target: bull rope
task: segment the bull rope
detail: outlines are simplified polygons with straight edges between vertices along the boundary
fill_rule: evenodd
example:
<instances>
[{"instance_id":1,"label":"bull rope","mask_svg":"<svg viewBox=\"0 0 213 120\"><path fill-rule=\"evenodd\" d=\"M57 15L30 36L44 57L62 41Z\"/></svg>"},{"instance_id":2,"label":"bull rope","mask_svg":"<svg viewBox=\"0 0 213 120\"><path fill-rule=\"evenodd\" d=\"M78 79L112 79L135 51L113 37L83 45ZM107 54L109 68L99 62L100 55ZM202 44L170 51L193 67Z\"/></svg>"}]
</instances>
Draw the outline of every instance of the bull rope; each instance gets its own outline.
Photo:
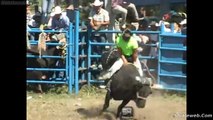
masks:
<instances>
[{"instance_id":1,"label":"bull rope","mask_svg":"<svg viewBox=\"0 0 213 120\"><path fill-rule=\"evenodd\" d=\"M46 33L43 32L39 34L38 47L39 54L39 58L41 58L41 54L42 50L46 51Z\"/></svg>"},{"instance_id":2,"label":"bull rope","mask_svg":"<svg viewBox=\"0 0 213 120\"><path fill-rule=\"evenodd\" d=\"M156 80L152 74L151 74L148 66L142 61L140 61L143 65L144 63L145 69L147 69L148 74L155 82Z\"/></svg>"},{"instance_id":3,"label":"bull rope","mask_svg":"<svg viewBox=\"0 0 213 120\"><path fill-rule=\"evenodd\" d=\"M113 52L117 51L117 49L113 49L108 56L106 62L107 65L108 63L109 58Z\"/></svg>"}]
</instances>

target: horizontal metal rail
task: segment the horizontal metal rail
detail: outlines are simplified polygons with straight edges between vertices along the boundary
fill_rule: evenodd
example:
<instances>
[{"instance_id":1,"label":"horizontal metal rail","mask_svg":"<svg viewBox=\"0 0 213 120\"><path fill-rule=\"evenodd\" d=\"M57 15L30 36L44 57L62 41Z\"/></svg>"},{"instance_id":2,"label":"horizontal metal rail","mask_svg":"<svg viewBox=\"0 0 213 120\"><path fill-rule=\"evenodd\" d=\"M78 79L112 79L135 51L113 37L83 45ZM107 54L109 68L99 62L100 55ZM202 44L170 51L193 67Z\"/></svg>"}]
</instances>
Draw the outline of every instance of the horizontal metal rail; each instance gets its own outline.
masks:
<instances>
[{"instance_id":1,"label":"horizontal metal rail","mask_svg":"<svg viewBox=\"0 0 213 120\"><path fill-rule=\"evenodd\" d=\"M164 33L160 34L160 36L165 37L175 37L182 38L186 38L186 35L179 34L169 33Z\"/></svg>"},{"instance_id":2,"label":"horizontal metal rail","mask_svg":"<svg viewBox=\"0 0 213 120\"><path fill-rule=\"evenodd\" d=\"M174 47L176 48L172 47L174 48L168 47L160 47L160 49L165 50L173 50L182 51L186 51L187 48L186 47L180 48Z\"/></svg>"},{"instance_id":3,"label":"horizontal metal rail","mask_svg":"<svg viewBox=\"0 0 213 120\"><path fill-rule=\"evenodd\" d=\"M151 56L143 56L139 55L139 59L159 59L157 57Z\"/></svg>"},{"instance_id":4,"label":"horizontal metal rail","mask_svg":"<svg viewBox=\"0 0 213 120\"><path fill-rule=\"evenodd\" d=\"M165 60L161 60L158 62L164 63L168 63L177 64L181 64L186 65L187 64L186 61L171 61Z\"/></svg>"},{"instance_id":5,"label":"horizontal metal rail","mask_svg":"<svg viewBox=\"0 0 213 120\"><path fill-rule=\"evenodd\" d=\"M163 76L174 77L186 78L188 76L183 75L179 75L169 74L164 74L160 73L159 76Z\"/></svg>"},{"instance_id":6,"label":"horizontal metal rail","mask_svg":"<svg viewBox=\"0 0 213 120\"><path fill-rule=\"evenodd\" d=\"M52 46L63 45L62 43L50 43L46 42L46 45ZM34 41L29 43L32 45L38 45L38 42L36 41Z\"/></svg>"},{"instance_id":7,"label":"horizontal metal rail","mask_svg":"<svg viewBox=\"0 0 213 120\"><path fill-rule=\"evenodd\" d=\"M91 83L104 83L104 81L102 80L90 80Z\"/></svg>"},{"instance_id":8,"label":"horizontal metal rail","mask_svg":"<svg viewBox=\"0 0 213 120\"><path fill-rule=\"evenodd\" d=\"M110 45L111 46L115 45L115 43L106 43L94 42L90 42L91 45L101 45L106 46Z\"/></svg>"},{"instance_id":9,"label":"horizontal metal rail","mask_svg":"<svg viewBox=\"0 0 213 120\"><path fill-rule=\"evenodd\" d=\"M132 33L136 33L136 34L140 33L147 34L160 34L160 31L131 31ZM116 30L102 30L98 31L98 33L122 33L122 31ZM97 31L93 30L91 31L94 33Z\"/></svg>"},{"instance_id":10,"label":"horizontal metal rail","mask_svg":"<svg viewBox=\"0 0 213 120\"><path fill-rule=\"evenodd\" d=\"M33 71L31 70L35 71L33 70L38 71L66 71L66 69L52 68L27 68L27 70L30 70Z\"/></svg>"},{"instance_id":11,"label":"horizontal metal rail","mask_svg":"<svg viewBox=\"0 0 213 120\"><path fill-rule=\"evenodd\" d=\"M45 55L41 55L41 58L65 58L61 56L51 56ZM34 55L27 55L27 57L32 58L40 58L40 56Z\"/></svg>"},{"instance_id":12,"label":"horizontal metal rail","mask_svg":"<svg viewBox=\"0 0 213 120\"><path fill-rule=\"evenodd\" d=\"M62 84L66 83L67 85L67 81L56 81L50 80L52 81L40 80L27 80L27 83L43 83L56 84Z\"/></svg>"},{"instance_id":13,"label":"horizontal metal rail","mask_svg":"<svg viewBox=\"0 0 213 120\"><path fill-rule=\"evenodd\" d=\"M49 30L42 30L38 28L29 28L31 29L26 32L28 32L32 33L30 32L37 33L35 32L39 33L43 32L48 33L64 33L69 32L65 30L59 31L61 30L53 30L55 29Z\"/></svg>"}]
</instances>

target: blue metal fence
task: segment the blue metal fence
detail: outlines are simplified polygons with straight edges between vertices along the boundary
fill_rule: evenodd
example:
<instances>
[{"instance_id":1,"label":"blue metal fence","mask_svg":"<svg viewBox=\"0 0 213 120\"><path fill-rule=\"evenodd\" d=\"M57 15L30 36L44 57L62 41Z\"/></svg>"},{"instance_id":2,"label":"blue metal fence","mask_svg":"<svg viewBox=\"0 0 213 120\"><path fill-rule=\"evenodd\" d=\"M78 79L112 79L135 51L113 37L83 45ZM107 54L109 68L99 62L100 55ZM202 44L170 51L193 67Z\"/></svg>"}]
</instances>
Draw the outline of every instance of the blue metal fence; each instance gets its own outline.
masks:
<instances>
[{"instance_id":1,"label":"blue metal fence","mask_svg":"<svg viewBox=\"0 0 213 120\"><path fill-rule=\"evenodd\" d=\"M79 81L86 81L89 85L95 83L99 83L101 84L105 81L101 81L94 79L92 79L91 75L92 69L90 69L91 63L91 59L96 58L100 58L102 55L96 55L92 54L92 46L114 46L114 43L102 43L92 42L90 36L93 31L89 30L85 31L81 31L79 28L79 12L77 9L75 12L76 17L75 20L75 26L71 23L68 31L61 31L66 33L67 42L67 46L66 51L67 51L66 60L66 64L65 68L27 68L27 70L50 71L62 71L66 72L66 76L63 80L59 78L44 81L38 80L27 80L27 83L39 83L62 84L68 84L68 90L71 94L74 86L75 93L78 94L79 88ZM176 34L170 33L166 33L162 31L133 31L133 33L140 34L138 33L147 34L157 34L159 37L159 43L158 64L158 68L150 69L151 73L153 70L154 72L158 71L158 78L157 83L162 86L163 89L168 89L186 91L186 58L184 58L186 54L186 47L184 43L186 39L186 35ZM122 31L103 30L98 33L105 33L110 34L115 33L119 33ZM146 59L156 59L156 57L148 56L139 56L139 60ZM43 55L42 58L52 58L50 59L63 58L60 56L51 56ZM33 29L28 31L29 33L38 32L42 32L38 29ZM40 56L31 55L27 55L27 57L33 58L37 58ZM43 32L46 32L50 33L54 32L58 32L60 31L44 30ZM58 43L47 43L47 45L61 45ZM39 43L33 40L30 44L34 44L35 45ZM156 44L148 44L148 46L156 46Z\"/></svg>"},{"instance_id":2,"label":"blue metal fence","mask_svg":"<svg viewBox=\"0 0 213 120\"><path fill-rule=\"evenodd\" d=\"M66 55L65 60L66 61L65 66L64 68L26 68L27 71L56 71L65 72L66 74L65 78L64 79L60 78L56 78L48 80L31 80L33 79L27 80L27 83L41 83L58 84L69 84L69 92L72 92L72 86L71 84L73 79L70 78L72 78L70 73L71 73L70 69L68 68L72 67L70 68L74 67L68 62L72 62L73 61L70 56L72 52L68 52L70 53ZM64 31L59 31L47 30L41 31L40 29L36 28L31 28L33 29L27 31L30 33L39 33L43 32L54 33L59 33L57 32L65 33L66 37L67 43L66 51L70 51L70 47L71 48L74 46L71 33L70 35L68 34L72 32ZM61 56L52 56L44 55L40 56L32 55L27 55L28 58L52 58L50 59L64 58ZM30 44L32 45L36 45L38 44L38 40L30 40ZM55 46L60 45L62 44L56 43L46 43L47 46ZM70 27L71 30L73 26L71 22Z\"/></svg>"},{"instance_id":3,"label":"blue metal fence","mask_svg":"<svg viewBox=\"0 0 213 120\"><path fill-rule=\"evenodd\" d=\"M186 52L187 48L185 44L186 42L186 35L178 34L165 33L161 33L160 35L159 50L159 59L158 68L159 66L158 73L158 84L162 85L163 90L164 89L175 90L186 91L186 77L187 79L186 70Z\"/></svg>"}]
</instances>

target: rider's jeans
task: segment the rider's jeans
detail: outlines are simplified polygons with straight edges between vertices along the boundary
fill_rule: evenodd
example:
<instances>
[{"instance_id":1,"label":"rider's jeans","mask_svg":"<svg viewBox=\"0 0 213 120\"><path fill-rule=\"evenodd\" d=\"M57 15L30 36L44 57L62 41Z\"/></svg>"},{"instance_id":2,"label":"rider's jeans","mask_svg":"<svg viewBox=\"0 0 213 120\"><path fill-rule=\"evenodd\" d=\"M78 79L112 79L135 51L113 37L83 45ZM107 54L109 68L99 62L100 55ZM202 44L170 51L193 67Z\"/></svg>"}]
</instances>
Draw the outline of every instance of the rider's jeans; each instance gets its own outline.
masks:
<instances>
[{"instance_id":1,"label":"rider's jeans","mask_svg":"<svg viewBox=\"0 0 213 120\"><path fill-rule=\"evenodd\" d=\"M108 77L111 78L111 77L115 72L121 68L123 64L123 61L120 57L112 66L108 71L109 75ZM140 75L141 76L143 76L143 72L142 69L141 64L138 58L137 58L135 63L133 63L137 68Z\"/></svg>"}]
</instances>

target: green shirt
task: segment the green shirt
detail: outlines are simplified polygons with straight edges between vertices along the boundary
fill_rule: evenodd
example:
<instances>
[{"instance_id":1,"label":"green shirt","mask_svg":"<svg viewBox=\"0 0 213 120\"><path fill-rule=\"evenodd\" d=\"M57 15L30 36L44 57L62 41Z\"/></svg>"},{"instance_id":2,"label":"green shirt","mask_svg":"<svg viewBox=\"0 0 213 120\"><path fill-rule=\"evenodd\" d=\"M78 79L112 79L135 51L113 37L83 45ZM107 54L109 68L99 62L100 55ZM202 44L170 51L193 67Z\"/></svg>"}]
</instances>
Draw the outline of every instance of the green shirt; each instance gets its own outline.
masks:
<instances>
[{"instance_id":1,"label":"green shirt","mask_svg":"<svg viewBox=\"0 0 213 120\"><path fill-rule=\"evenodd\" d=\"M133 54L134 50L138 48L138 44L136 40L132 39L134 38L132 36L129 41L127 41L123 40L122 36L121 35L117 37L116 42L116 46L121 49L123 53L121 54L124 54L126 56L131 56Z\"/></svg>"}]
</instances>

